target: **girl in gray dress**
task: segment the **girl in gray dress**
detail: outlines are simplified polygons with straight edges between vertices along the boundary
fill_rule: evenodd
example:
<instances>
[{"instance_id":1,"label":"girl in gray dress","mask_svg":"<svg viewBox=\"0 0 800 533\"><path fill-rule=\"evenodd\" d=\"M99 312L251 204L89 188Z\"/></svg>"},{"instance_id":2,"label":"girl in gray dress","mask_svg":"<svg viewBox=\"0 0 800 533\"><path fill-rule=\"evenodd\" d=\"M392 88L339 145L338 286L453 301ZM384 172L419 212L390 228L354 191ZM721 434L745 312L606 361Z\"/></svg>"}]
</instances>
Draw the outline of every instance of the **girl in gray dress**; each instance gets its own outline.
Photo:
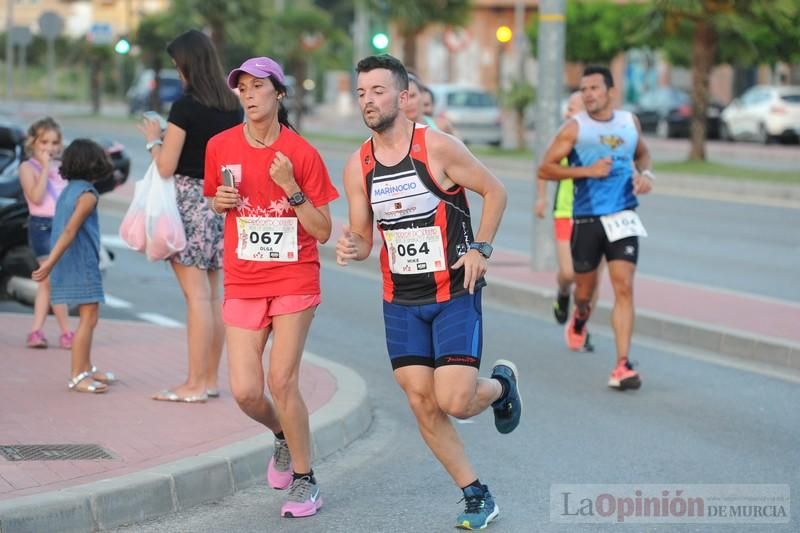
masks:
<instances>
[{"instance_id":1,"label":"girl in gray dress","mask_svg":"<svg viewBox=\"0 0 800 533\"><path fill-rule=\"evenodd\" d=\"M93 333L98 320L99 304L105 301L99 264L100 237L97 208L98 193L93 184L109 175L113 170L110 160L102 148L93 141L86 139L77 139L65 150L60 170L62 175L69 183L59 197L53 218L51 239L52 249L50 255L32 275L34 280L41 281L50 276L52 304L78 305L79 324L74 336L71 351L71 378L68 383L69 389L80 392L103 393L115 379L112 373L99 372L92 364L90 356Z\"/></svg>"}]
</instances>

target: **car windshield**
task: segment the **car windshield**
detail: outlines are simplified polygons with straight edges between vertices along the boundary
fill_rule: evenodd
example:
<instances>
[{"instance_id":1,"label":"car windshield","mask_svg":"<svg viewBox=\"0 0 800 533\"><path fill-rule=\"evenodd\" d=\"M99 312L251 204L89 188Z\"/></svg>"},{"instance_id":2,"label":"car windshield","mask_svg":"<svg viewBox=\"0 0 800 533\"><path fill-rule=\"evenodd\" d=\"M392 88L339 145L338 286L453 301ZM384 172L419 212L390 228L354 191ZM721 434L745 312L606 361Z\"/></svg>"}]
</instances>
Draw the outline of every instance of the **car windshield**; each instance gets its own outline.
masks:
<instances>
[{"instance_id":1,"label":"car windshield","mask_svg":"<svg viewBox=\"0 0 800 533\"><path fill-rule=\"evenodd\" d=\"M785 94L781 95L781 100L782 100L789 103L800 103L800 93L793 93L789 94Z\"/></svg>"},{"instance_id":2,"label":"car windshield","mask_svg":"<svg viewBox=\"0 0 800 533\"><path fill-rule=\"evenodd\" d=\"M448 94L447 100L448 106L457 107L493 107L497 105L492 95L481 91L458 91Z\"/></svg>"}]
</instances>

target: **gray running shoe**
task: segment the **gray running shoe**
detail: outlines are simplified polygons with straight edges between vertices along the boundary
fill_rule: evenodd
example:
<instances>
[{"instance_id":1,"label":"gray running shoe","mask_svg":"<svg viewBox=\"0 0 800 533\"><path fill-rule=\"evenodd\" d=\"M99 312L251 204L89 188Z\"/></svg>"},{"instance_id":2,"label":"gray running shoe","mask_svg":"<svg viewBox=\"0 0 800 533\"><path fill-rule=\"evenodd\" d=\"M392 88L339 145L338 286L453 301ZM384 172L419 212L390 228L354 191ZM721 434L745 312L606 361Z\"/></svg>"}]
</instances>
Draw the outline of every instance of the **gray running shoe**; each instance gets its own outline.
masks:
<instances>
[{"instance_id":1,"label":"gray running shoe","mask_svg":"<svg viewBox=\"0 0 800 533\"><path fill-rule=\"evenodd\" d=\"M269 462L267 470L267 480L269 485L275 489L284 490L290 487L293 479L291 457L288 446L285 440L278 439L276 438L274 442L274 450Z\"/></svg>"},{"instance_id":2,"label":"gray running shoe","mask_svg":"<svg viewBox=\"0 0 800 533\"><path fill-rule=\"evenodd\" d=\"M322 501L319 488L315 481L309 476L305 476L293 480L289 493L287 501L282 507L281 512L281 516L286 517L305 517L314 515L322 506Z\"/></svg>"}]
</instances>

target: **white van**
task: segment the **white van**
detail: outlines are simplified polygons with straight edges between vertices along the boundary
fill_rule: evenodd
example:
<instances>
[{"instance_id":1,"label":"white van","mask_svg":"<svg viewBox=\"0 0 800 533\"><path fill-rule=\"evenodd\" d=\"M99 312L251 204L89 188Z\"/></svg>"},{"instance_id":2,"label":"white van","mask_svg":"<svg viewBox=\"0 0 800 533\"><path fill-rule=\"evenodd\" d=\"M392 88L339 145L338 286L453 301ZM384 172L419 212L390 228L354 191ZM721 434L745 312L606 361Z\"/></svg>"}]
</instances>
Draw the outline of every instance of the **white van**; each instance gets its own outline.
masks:
<instances>
[{"instance_id":1,"label":"white van","mask_svg":"<svg viewBox=\"0 0 800 533\"><path fill-rule=\"evenodd\" d=\"M456 134L465 144L487 144L499 147L502 141L501 111L494 96L480 88L465 85L443 84L433 84L429 86L434 95L434 117L442 112L453 125Z\"/></svg>"}]
</instances>

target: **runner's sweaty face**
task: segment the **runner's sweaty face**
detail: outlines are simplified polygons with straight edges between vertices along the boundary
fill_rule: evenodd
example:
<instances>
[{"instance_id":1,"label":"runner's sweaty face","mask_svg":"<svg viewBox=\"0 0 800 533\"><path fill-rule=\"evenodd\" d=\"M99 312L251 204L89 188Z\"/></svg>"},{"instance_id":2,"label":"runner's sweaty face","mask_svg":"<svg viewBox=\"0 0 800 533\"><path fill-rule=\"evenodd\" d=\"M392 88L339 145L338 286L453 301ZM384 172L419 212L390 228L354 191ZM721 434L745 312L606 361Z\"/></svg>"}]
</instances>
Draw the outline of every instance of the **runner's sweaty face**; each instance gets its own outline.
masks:
<instances>
[{"instance_id":1,"label":"runner's sweaty face","mask_svg":"<svg viewBox=\"0 0 800 533\"><path fill-rule=\"evenodd\" d=\"M387 69L375 69L368 72L363 72L358 75L357 84L357 92L358 100L364 122L373 131L380 133L389 128L395 121L400 111L401 105L405 105L408 97L408 90L400 90L397 86L393 74Z\"/></svg>"},{"instance_id":2,"label":"runner's sweaty face","mask_svg":"<svg viewBox=\"0 0 800 533\"><path fill-rule=\"evenodd\" d=\"M242 73L239 77L237 86L238 90L240 103L249 122L261 122L272 117L277 117L277 111L279 107L279 99L281 95L277 93L274 86L270 80L265 78L258 78L246 73Z\"/></svg>"},{"instance_id":3,"label":"runner's sweaty face","mask_svg":"<svg viewBox=\"0 0 800 533\"><path fill-rule=\"evenodd\" d=\"M604 78L601 74L591 74L582 78L580 84L580 90L586 111L593 115L607 110L610 105L610 98L609 93L610 89L606 86Z\"/></svg>"}]
</instances>

